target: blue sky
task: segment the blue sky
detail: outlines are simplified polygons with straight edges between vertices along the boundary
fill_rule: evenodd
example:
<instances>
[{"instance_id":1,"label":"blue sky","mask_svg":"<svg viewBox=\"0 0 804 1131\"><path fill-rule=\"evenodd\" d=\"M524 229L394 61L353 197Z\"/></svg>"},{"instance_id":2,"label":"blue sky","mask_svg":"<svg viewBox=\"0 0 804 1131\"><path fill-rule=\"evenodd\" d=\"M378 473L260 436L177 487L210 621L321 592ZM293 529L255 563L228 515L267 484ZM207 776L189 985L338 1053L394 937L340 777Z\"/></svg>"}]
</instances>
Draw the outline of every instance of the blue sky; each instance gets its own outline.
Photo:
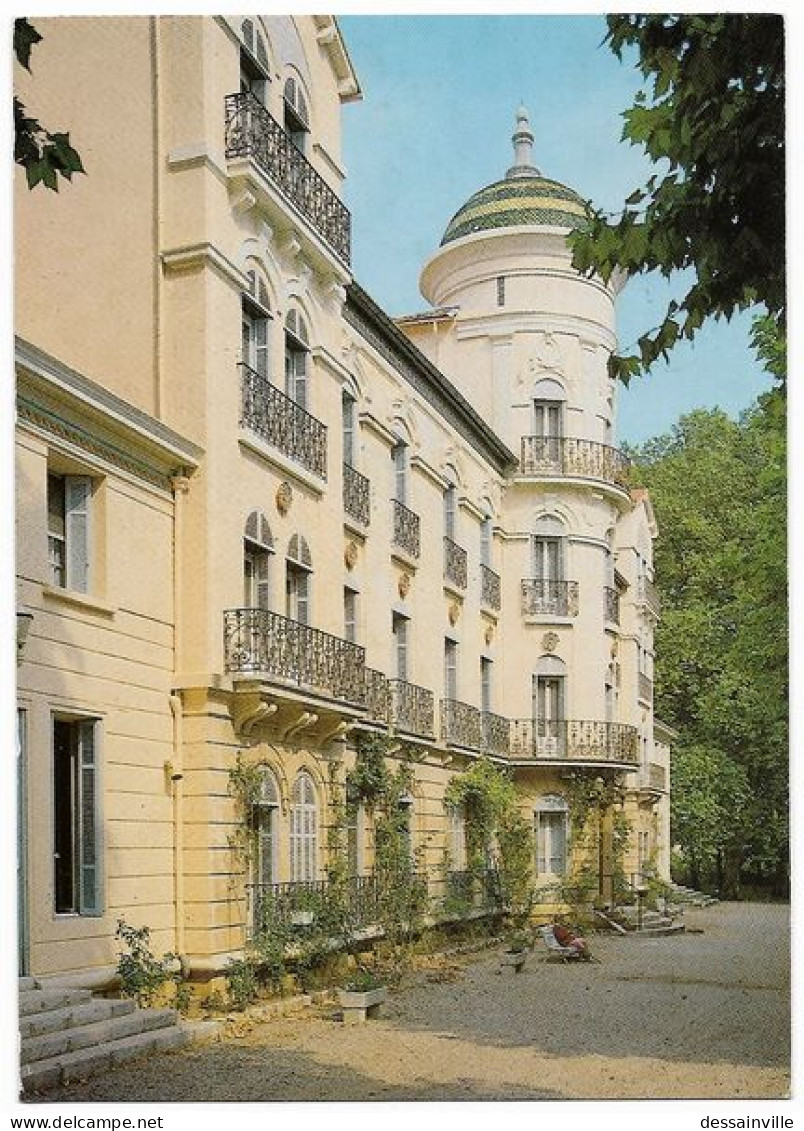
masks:
<instances>
[{"instance_id":1,"label":"blue sky","mask_svg":"<svg viewBox=\"0 0 804 1131\"><path fill-rule=\"evenodd\" d=\"M391 314L408 313L426 306L417 289L422 262L436 249L450 217L475 190L503 176L512 159L511 138L515 108L522 99L529 108L535 137L534 158L542 172L567 184L605 209L614 210L651 172L643 151L620 141L623 112L641 85L632 58L621 64L602 42L606 29L603 16L416 16L341 16L339 21L364 92L363 102L344 107L344 156L348 174L346 198L353 214L353 253L356 278ZM748 347L749 314L705 327L694 343L677 347L667 364L659 362L648 377L636 380L620 394L619 439L636 443L667 430L680 415L698 406L718 406L735 415L771 385ZM668 299L680 289L657 277L632 278L617 304L621 346L631 346L640 333L657 325Z\"/></svg>"}]
</instances>

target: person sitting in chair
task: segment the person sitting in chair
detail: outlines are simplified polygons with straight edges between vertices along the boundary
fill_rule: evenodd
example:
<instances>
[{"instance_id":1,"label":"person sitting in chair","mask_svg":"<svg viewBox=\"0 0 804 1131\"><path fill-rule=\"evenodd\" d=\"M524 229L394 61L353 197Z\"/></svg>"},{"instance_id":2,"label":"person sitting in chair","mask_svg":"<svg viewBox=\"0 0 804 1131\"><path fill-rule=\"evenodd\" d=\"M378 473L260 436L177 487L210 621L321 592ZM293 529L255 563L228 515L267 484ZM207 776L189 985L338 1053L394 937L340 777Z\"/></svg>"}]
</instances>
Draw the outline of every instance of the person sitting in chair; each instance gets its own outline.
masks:
<instances>
[{"instance_id":1,"label":"person sitting in chair","mask_svg":"<svg viewBox=\"0 0 804 1131\"><path fill-rule=\"evenodd\" d=\"M560 919L556 918L553 924L553 932L557 942L561 945L577 951L580 956L587 960L591 959L591 955L586 940L582 937L574 932L569 926Z\"/></svg>"}]
</instances>

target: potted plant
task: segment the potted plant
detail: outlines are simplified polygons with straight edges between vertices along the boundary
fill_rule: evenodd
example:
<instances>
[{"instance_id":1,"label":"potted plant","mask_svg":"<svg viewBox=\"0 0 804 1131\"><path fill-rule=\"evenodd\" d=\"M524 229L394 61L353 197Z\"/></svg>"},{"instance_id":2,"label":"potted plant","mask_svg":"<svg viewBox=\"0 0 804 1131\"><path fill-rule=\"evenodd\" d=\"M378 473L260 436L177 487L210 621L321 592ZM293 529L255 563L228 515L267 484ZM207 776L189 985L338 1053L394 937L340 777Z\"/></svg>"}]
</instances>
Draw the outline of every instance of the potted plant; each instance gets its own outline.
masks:
<instances>
[{"instance_id":1,"label":"potted plant","mask_svg":"<svg viewBox=\"0 0 804 1131\"><path fill-rule=\"evenodd\" d=\"M501 965L510 966L518 973L524 964L526 953L531 947L531 939L527 932L519 930L508 935L505 941L505 951L501 957Z\"/></svg>"},{"instance_id":2,"label":"potted plant","mask_svg":"<svg viewBox=\"0 0 804 1131\"><path fill-rule=\"evenodd\" d=\"M362 967L355 971L338 991L339 1002L344 1011L356 1010L365 1011L380 1005L387 997L387 987L375 973Z\"/></svg>"}]
</instances>

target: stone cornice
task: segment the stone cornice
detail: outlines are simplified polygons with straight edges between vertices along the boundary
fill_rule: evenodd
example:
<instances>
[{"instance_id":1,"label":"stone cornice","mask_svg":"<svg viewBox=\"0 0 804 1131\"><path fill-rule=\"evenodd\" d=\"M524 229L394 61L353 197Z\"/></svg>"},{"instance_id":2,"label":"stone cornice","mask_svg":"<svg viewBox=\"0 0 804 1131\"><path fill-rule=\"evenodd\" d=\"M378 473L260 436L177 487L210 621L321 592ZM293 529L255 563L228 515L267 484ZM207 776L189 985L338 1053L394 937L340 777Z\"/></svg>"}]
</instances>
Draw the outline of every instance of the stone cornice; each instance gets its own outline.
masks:
<instances>
[{"instance_id":1,"label":"stone cornice","mask_svg":"<svg viewBox=\"0 0 804 1131\"><path fill-rule=\"evenodd\" d=\"M347 289L347 303L344 309L344 318L442 418L471 445L474 450L500 474L504 475L517 467L517 459L448 380L418 349L370 297L357 284L353 283Z\"/></svg>"},{"instance_id":2,"label":"stone cornice","mask_svg":"<svg viewBox=\"0 0 804 1131\"><path fill-rule=\"evenodd\" d=\"M162 252L161 258L165 272L180 272L198 270L207 267L215 271L228 283L241 292L249 290L249 282L246 274L210 242L204 241L190 245L185 245Z\"/></svg>"}]
</instances>

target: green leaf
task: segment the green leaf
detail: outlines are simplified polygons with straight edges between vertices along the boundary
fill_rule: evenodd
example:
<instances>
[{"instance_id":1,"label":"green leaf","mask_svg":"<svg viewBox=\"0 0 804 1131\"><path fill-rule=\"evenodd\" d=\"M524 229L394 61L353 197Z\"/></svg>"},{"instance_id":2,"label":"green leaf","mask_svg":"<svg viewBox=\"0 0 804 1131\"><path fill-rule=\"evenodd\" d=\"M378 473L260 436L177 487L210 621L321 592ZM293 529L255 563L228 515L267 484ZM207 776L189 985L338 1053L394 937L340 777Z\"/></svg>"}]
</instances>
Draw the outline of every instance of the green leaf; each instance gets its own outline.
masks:
<instances>
[{"instance_id":1,"label":"green leaf","mask_svg":"<svg viewBox=\"0 0 804 1131\"><path fill-rule=\"evenodd\" d=\"M27 18L19 18L14 20L13 47L14 53L19 63L30 72L30 58L32 47L37 43L41 41L42 37L30 23Z\"/></svg>"}]
</instances>

